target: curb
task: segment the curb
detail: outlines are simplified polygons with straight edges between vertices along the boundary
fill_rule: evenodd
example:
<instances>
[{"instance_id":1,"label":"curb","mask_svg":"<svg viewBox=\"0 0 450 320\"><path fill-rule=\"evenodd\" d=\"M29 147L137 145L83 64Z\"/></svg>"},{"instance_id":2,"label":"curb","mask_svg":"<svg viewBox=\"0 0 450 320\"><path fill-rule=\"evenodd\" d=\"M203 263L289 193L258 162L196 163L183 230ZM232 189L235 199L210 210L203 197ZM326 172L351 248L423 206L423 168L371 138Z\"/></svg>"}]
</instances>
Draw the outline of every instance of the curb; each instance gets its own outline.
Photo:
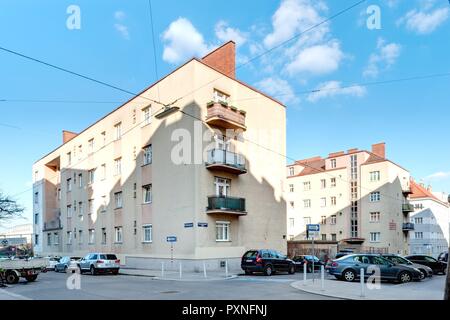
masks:
<instances>
[{"instance_id":1,"label":"curb","mask_svg":"<svg viewBox=\"0 0 450 320\"><path fill-rule=\"evenodd\" d=\"M178 278L173 278L163 277L152 275L138 274L126 273L120 272L119 275L131 276L140 277L146 277L151 278L155 280L179 281L192 281L190 282L197 281L202 281L200 282L207 281L230 280L238 277L238 275L231 275L226 278L225 277L221 278L214 277L210 278L198 278L194 279Z\"/></svg>"},{"instance_id":2,"label":"curb","mask_svg":"<svg viewBox=\"0 0 450 320\"><path fill-rule=\"evenodd\" d=\"M297 281L292 283L289 285L295 289L308 293L314 294L319 296L335 298L345 300L366 300L368 299L360 298L362 299L351 298L342 296L327 294L323 292L318 292L311 290L306 290L303 285L297 285L302 282L304 281Z\"/></svg>"}]
</instances>

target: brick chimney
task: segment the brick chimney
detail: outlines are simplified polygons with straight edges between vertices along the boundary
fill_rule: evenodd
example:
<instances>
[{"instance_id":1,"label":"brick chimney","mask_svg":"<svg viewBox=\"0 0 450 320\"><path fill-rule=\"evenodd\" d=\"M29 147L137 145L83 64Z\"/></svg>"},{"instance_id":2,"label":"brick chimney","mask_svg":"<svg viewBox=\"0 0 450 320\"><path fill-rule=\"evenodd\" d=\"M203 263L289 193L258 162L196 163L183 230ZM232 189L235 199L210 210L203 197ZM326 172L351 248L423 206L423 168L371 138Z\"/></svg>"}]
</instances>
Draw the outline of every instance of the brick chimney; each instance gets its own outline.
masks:
<instances>
[{"instance_id":1,"label":"brick chimney","mask_svg":"<svg viewBox=\"0 0 450 320\"><path fill-rule=\"evenodd\" d=\"M69 141L78 135L79 134L69 131L63 130L63 144Z\"/></svg>"},{"instance_id":2,"label":"brick chimney","mask_svg":"<svg viewBox=\"0 0 450 320\"><path fill-rule=\"evenodd\" d=\"M214 68L230 77L234 79L235 77L235 44L233 41L229 41L220 47L216 49L201 59L206 64Z\"/></svg>"},{"instance_id":3,"label":"brick chimney","mask_svg":"<svg viewBox=\"0 0 450 320\"><path fill-rule=\"evenodd\" d=\"M372 153L384 159L386 156L385 147L385 143L379 143L377 144L373 144L372 147Z\"/></svg>"}]
</instances>

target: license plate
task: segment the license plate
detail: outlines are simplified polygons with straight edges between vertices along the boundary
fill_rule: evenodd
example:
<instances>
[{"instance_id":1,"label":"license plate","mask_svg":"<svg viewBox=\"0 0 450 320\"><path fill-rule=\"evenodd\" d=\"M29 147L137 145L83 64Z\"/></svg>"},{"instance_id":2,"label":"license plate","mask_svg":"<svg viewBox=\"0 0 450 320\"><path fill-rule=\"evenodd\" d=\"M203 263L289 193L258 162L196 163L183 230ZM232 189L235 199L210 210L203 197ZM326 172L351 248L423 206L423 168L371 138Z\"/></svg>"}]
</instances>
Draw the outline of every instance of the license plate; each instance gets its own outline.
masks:
<instances>
[{"instance_id":1,"label":"license plate","mask_svg":"<svg viewBox=\"0 0 450 320\"><path fill-rule=\"evenodd\" d=\"M246 260L246 262L250 262L249 263L253 262L253 260Z\"/></svg>"}]
</instances>

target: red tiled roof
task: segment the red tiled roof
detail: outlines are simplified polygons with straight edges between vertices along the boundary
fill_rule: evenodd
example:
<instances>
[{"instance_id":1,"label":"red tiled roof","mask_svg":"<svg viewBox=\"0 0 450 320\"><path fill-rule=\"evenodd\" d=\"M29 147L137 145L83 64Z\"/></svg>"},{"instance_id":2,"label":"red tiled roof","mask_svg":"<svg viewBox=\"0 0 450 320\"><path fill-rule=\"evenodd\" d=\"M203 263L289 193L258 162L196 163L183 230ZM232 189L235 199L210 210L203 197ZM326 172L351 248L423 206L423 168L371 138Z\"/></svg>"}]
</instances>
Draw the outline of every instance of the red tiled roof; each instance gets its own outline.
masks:
<instances>
[{"instance_id":1,"label":"red tiled roof","mask_svg":"<svg viewBox=\"0 0 450 320\"><path fill-rule=\"evenodd\" d=\"M421 185L417 183L412 179L410 184L411 186L411 192L410 197L411 199L424 198L430 198L437 201L441 202L434 194Z\"/></svg>"}]
</instances>

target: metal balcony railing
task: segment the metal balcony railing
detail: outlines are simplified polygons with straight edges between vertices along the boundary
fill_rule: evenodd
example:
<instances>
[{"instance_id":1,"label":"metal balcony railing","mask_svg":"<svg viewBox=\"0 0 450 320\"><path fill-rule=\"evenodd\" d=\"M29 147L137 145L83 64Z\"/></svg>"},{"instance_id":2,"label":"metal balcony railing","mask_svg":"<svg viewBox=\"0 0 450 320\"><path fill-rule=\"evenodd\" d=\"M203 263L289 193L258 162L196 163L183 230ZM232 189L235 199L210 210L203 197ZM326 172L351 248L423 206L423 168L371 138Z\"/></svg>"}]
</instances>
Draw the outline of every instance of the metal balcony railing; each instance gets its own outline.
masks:
<instances>
[{"instance_id":1,"label":"metal balcony railing","mask_svg":"<svg viewBox=\"0 0 450 320\"><path fill-rule=\"evenodd\" d=\"M222 166L226 166L231 167L238 170L242 172L246 172L246 163L245 159L243 155L225 150L217 149L213 149L207 152L207 156L208 154L207 161L207 166L215 165Z\"/></svg>"},{"instance_id":2,"label":"metal balcony railing","mask_svg":"<svg viewBox=\"0 0 450 320\"><path fill-rule=\"evenodd\" d=\"M238 212L242 212L242 213L246 212L245 200L244 198L230 197L213 196L209 196L208 199L208 204L207 211L223 211Z\"/></svg>"},{"instance_id":3,"label":"metal balcony railing","mask_svg":"<svg viewBox=\"0 0 450 320\"><path fill-rule=\"evenodd\" d=\"M414 223L403 223L402 228L403 231L413 231L415 228Z\"/></svg>"},{"instance_id":4,"label":"metal balcony railing","mask_svg":"<svg viewBox=\"0 0 450 320\"><path fill-rule=\"evenodd\" d=\"M60 230L63 228L60 217L55 219L44 222L43 231Z\"/></svg>"},{"instance_id":5,"label":"metal balcony railing","mask_svg":"<svg viewBox=\"0 0 450 320\"><path fill-rule=\"evenodd\" d=\"M404 203L403 205L402 203L402 209L404 213L413 212L414 210L414 206L412 204L408 203Z\"/></svg>"}]
</instances>

